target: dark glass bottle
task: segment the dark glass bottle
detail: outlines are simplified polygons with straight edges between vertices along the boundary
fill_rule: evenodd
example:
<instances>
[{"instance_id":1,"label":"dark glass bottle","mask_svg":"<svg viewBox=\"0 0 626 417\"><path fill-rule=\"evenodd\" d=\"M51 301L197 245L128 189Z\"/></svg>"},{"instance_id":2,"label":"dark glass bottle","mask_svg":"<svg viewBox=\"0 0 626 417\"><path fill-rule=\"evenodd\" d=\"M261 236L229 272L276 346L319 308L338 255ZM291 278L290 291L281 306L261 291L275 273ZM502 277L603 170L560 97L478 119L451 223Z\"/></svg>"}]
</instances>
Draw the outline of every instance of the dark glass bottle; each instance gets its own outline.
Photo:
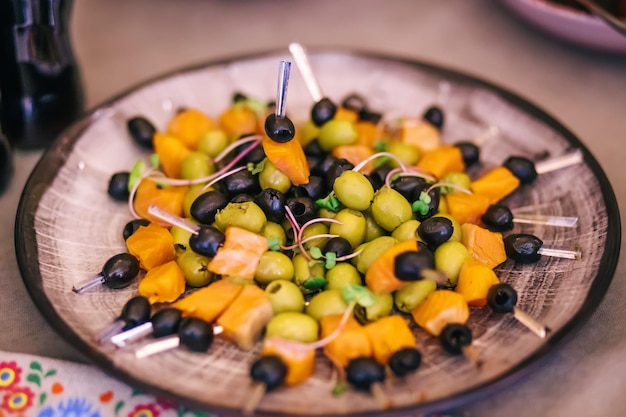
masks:
<instances>
[{"instance_id":1,"label":"dark glass bottle","mask_svg":"<svg viewBox=\"0 0 626 417\"><path fill-rule=\"evenodd\" d=\"M4 133L15 147L23 149L35 149L45 147L71 122L83 112L83 96L78 69L72 51L69 36L69 21L72 4L72 0L0 0L0 93L1 97L0 122Z\"/></svg>"}]
</instances>

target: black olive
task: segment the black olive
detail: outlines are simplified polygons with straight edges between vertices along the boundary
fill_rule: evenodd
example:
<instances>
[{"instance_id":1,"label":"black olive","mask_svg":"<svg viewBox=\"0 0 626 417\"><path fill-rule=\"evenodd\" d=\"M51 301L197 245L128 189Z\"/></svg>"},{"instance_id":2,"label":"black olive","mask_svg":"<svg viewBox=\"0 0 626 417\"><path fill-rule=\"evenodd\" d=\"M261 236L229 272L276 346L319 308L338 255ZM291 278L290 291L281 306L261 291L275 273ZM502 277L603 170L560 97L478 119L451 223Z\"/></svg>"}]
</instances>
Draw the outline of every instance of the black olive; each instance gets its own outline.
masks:
<instances>
[{"instance_id":1,"label":"black olive","mask_svg":"<svg viewBox=\"0 0 626 417\"><path fill-rule=\"evenodd\" d=\"M214 337L213 328L211 324L197 318L186 318L181 321L178 331L178 335L180 339L180 344L195 352L204 352L208 350L212 343Z\"/></svg>"},{"instance_id":2,"label":"black olive","mask_svg":"<svg viewBox=\"0 0 626 417\"><path fill-rule=\"evenodd\" d=\"M239 194L248 194L255 195L261 190L256 176L246 169L244 169L226 177L221 182L225 190L226 194L232 197Z\"/></svg>"},{"instance_id":3,"label":"black olive","mask_svg":"<svg viewBox=\"0 0 626 417\"><path fill-rule=\"evenodd\" d=\"M337 110L337 106L328 98L325 97L316 103L315 103L311 111L311 119L316 126L321 126L325 123L332 119L335 115Z\"/></svg>"},{"instance_id":4,"label":"black olive","mask_svg":"<svg viewBox=\"0 0 626 417\"><path fill-rule=\"evenodd\" d=\"M503 166L509 170L513 175L519 179L522 184L529 184L533 182L536 178L538 174L536 172L534 163L530 160L526 158L518 156L511 156L504 162Z\"/></svg>"},{"instance_id":5,"label":"black olive","mask_svg":"<svg viewBox=\"0 0 626 417\"><path fill-rule=\"evenodd\" d=\"M367 102L364 97L356 93L352 93L345 97L341 103L342 107L353 111L358 113L367 108Z\"/></svg>"},{"instance_id":6,"label":"black olive","mask_svg":"<svg viewBox=\"0 0 626 417\"><path fill-rule=\"evenodd\" d=\"M472 344L472 332L468 327L462 324L454 323L450 323L445 326L439 336L440 343L445 351L453 355L458 355L463 353L463 348Z\"/></svg>"},{"instance_id":7,"label":"black olive","mask_svg":"<svg viewBox=\"0 0 626 417\"><path fill-rule=\"evenodd\" d=\"M246 101L248 98L247 96L240 92L235 92L233 95L232 100L233 104Z\"/></svg>"},{"instance_id":8,"label":"black olive","mask_svg":"<svg viewBox=\"0 0 626 417\"><path fill-rule=\"evenodd\" d=\"M253 363L250 369L250 377L256 382L264 384L268 392L281 386L287 373L287 367L281 358L275 355L268 355L260 358Z\"/></svg>"},{"instance_id":9,"label":"black olive","mask_svg":"<svg viewBox=\"0 0 626 417\"><path fill-rule=\"evenodd\" d=\"M504 238L504 245L507 256L517 262L524 263L533 263L538 261L542 257L538 252L543 245L543 241L534 235L528 234L510 234Z\"/></svg>"},{"instance_id":10,"label":"black olive","mask_svg":"<svg viewBox=\"0 0 626 417\"><path fill-rule=\"evenodd\" d=\"M325 179L319 176L311 175L309 179L308 183L293 187L291 189L293 197L309 197L315 200L325 197L328 193L328 188L327 188Z\"/></svg>"},{"instance_id":11,"label":"black olive","mask_svg":"<svg viewBox=\"0 0 626 417\"><path fill-rule=\"evenodd\" d=\"M128 120L127 124L127 128L129 133L136 143L145 148L149 149L153 149L153 137L156 132L156 128L146 118L142 117L135 117Z\"/></svg>"},{"instance_id":12,"label":"black olive","mask_svg":"<svg viewBox=\"0 0 626 417\"><path fill-rule=\"evenodd\" d=\"M503 205L494 204L494 205L489 206L485 213L482 215L481 219L484 224L489 230L499 232L507 231L513 229L513 215L509 208Z\"/></svg>"},{"instance_id":13,"label":"black olive","mask_svg":"<svg viewBox=\"0 0 626 417\"><path fill-rule=\"evenodd\" d=\"M445 217L435 216L424 220L419 225L417 229L418 234L421 239L429 245L429 247L433 250L450 239L454 231L454 228L451 220Z\"/></svg>"},{"instance_id":14,"label":"black olive","mask_svg":"<svg viewBox=\"0 0 626 417\"><path fill-rule=\"evenodd\" d=\"M403 348L403 349L396 351L390 358L388 362L389 367L396 376L402 377L417 370L421 364L421 353L415 348Z\"/></svg>"},{"instance_id":15,"label":"black olive","mask_svg":"<svg viewBox=\"0 0 626 417\"><path fill-rule=\"evenodd\" d=\"M353 249L351 245L348 240L342 237L335 237L328 240L324 246L323 253L331 252L335 253L337 258L345 256L351 254Z\"/></svg>"},{"instance_id":16,"label":"black olive","mask_svg":"<svg viewBox=\"0 0 626 417\"><path fill-rule=\"evenodd\" d=\"M427 192L427 193L430 198L430 202L428 204L428 211L424 215L421 211L416 211L415 215L418 221L423 221L426 219L431 217L438 212L439 205L440 201L440 187L436 187ZM431 186L428 184L424 184L423 186L416 188L414 193L412 197L409 201L415 201L420 199L422 192L426 192Z\"/></svg>"},{"instance_id":17,"label":"black olive","mask_svg":"<svg viewBox=\"0 0 626 417\"><path fill-rule=\"evenodd\" d=\"M377 167L370 172L367 177L370 182L375 190L380 189L385 183L387 175L393 168L390 164L384 164Z\"/></svg>"},{"instance_id":18,"label":"black olive","mask_svg":"<svg viewBox=\"0 0 626 417\"><path fill-rule=\"evenodd\" d=\"M254 196L248 194L242 193L243 194L238 194L233 197L232 198L230 202L233 203L240 203L253 202L254 200Z\"/></svg>"},{"instance_id":19,"label":"black olive","mask_svg":"<svg viewBox=\"0 0 626 417\"><path fill-rule=\"evenodd\" d=\"M420 177L409 176L405 177L401 177L392 183L392 188L404 196L409 202L419 189L419 191L423 190L426 184L426 180Z\"/></svg>"},{"instance_id":20,"label":"black olive","mask_svg":"<svg viewBox=\"0 0 626 417\"><path fill-rule=\"evenodd\" d=\"M274 141L280 143L284 143L289 141L293 139L295 134L295 128L292 122L289 118L285 117L276 117L275 113L271 113L266 119L265 124L265 131L268 137Z\"/></svg>"},{"instance_id":21,"label":"black olive","mask_svg":"<svg viewBox=\"0 0 626 417\"><path fill-rule=\"evenodd\" d=\"M152 327L152 335L154 338L158 338L170 335L176 334L182 319L182 311L174 308L164 308L153 315L151 319Z\"/></svg>"},{"instance_id":22,"label":"black olive","mask_svg":"<svg viewBox=\"0 0 626 417\"><path fill-rule=\"evenodd\" d=\"M254 201L263 211L269 221L281 224L285 217L285 209L286 199L283 193L278 190L272 188L268 188L261 191L256 197Z\"/></svg>"},{"instance_id":23,"label":"black olive","mask_svg":"<svg viewBox=\"0 0 626 417\"><path fill-rule=\"evenodd\" d=\"M135 296L128 301L124 306L119 318L126 323L122 330L130 329L148 321L150 317L151 306L147 298L140 296Z\"/></svg>"},{"instance_id":24,"label":"black olive","mask_svg":"<svg viewBox=\"0 0 626 417\"><path fill-rule=\"evenodd\" d=\"M382 383L385 379L385 370L384 366L375 361L373 358L365 357L359 357L350 360L346 369L346 380L358 390L369 391L371 386L375 383Z\"/></svg>"},{"instance_id":25,"label":"black olive","mask_svg":"<svg viewBox=\"0 0 626 417\"><path fill-rule=\"evenodd\" d=\"M121 201L127 201L129 198L129 194L128 185L130 174L129 172L119 172L112 175L109 182L108 187L108 193L114 200Z\"/></svg>"},{"instance_id":26,"label":"black olive","mask_svg":"<svg viewBox=\"0 0 626 417\"><path fill-rule=\"evenodd\" d=\"M381 113L364 109L359 112L359 119L360 121L369 122L374 124L378 124L382 118L382 114Z\"/></svg>"},{"instance_id":27,"label":"black olive","mask_svg":"<svg viewBox=\"0 0 626 417\"><path fill-rule=\"evenodd\" d=\"M301 226L308 221L314 218L318 217L319 209L314 200L308 197L292 197L287 200L287 205L296 219L297 223Z\"/></svg>"},{"instance_id":28,"label":"black olive","mask_svg":"<svg viewBox=\"0 0 626 417\"><path fill-rule=\"evenodd\" d=\"M121 253L112 257L105 263L101 272L102 280L103 285L113 289L118 289L126 287L133 281L139 272L139 262L135 256L127 253Z\"/></svg>"},{"instance_id":29,"label":"black olive","mask_svg":"<svg viewBox=\"0 0 626 417\"><path fill-rule=\"evenodd\" d=\"M338 159L331 154L328 154L317 164L315 166L311 166L311 174L325 177L331 166Z\"/></svg>"},{"instance_id":30,"label":"black olive","mask_svg":"<svg viewBox=\"0 0 626 417\"><path fill-rule=\"evenodd\" d=\"M257 143L247 154L243 156L243 157L239 163L242 165L251 162L256 164L262 161L266 156L263 148L261 144ZM251 143L245 143L238 146L234 152L235 154L239 154L246 149L251 146ZM240 139L251 136L250 134L245 134L240 136Z\"/></svg>"},{"instance_id":31,"label":"black olive","mask_svg":"<svg viewBox=\"0 0 626 417\"><path fill-rule=\"evenodd\" d=\"M429 269L434 269L434 255L428 250L421 249L418 251L408 251L398 254L394 259L394 274L399 280L406 281L414 281L422 279L422 271Z\"/></svg>"},{"instance_id":32,"label":"black olive","mask_svg":"<svg viewBox=\"0 0 626 417\"><path fill-rule=\"evenodd\" d=\"M213 226L205 225L200 225L197 233L191 235L189 239L189 244L191 249L198 254L212 258L216 253L219 248L225 241L225 234Z\"/></svg>"},{"instance_id":33,"label":"black olive","mask_svg":"<svg viewBox=\"0 0 626 417\"><path fill-rule=\"evenodd\" d=\"M340 158L335 160L329 167L326 173L326 179L329 189L332 189L335 181L343 172L354 169L354 165L350 162L344 158Z\"/></svg>"},{"instance_id":34,"label":"black olive","mask_svg":"<svg viewBox=\"0 0 626 417\"><path fill-rule=\"evenodd\" d=\"M222 193L216 190L212 190L201 194L195 199L190 208L190 215L199 222L205 224L209 224L213 223L216 213L225 207L229 203L229 199Z\"/></svg>"},{"instance_id":35,"label":"black olive","mask_svg":"<svg viewBox=\"0 0 626 417\"><path fill-rule=\"evenodd\" d=\"M444 122L444 116L443 111L440 107L436 106L431 106L425 111L423 115L423 119L430 123L433 126L438 129L442 129Z\"/></svg>"},{"instance_id":36,"label":"black olive","mask_svg":"<svg viewBox=\"0 0 626 417\"><path fill-rule=\"evenodd\" d=\"M123 230L123 235L124 241L138 230L140 226L148 226L151 222L146 219L135 219L130 221L125 225L125 226Z\"/></svg>"},{"instance_id":37,"label":"black olive","mask_svg":"<svg viewBox=\"0 0 626 417\"><path fill-rule=\"evenodd\" d=\"M321 157L325 156L327 154L321 147L318 140L317 139L313 139L307 143L303 148L304 153L308 156Z\"/></svg>"},{"instance_id":38,"label":"black olive","mask_svg":"<svg viewBox=\"0 0 626 417\"><path fill-rule=\"evenodd\" d=\"M517 292L509 284L501 283L493 286L489 289L487 297L487 302L494 312L499 313L512 313L517 302Z\"/></svg>"},{"instance_id":39,"label":"black olive","mask_svg":"<svg viewBox=\"0 0 626 417\"><path fill-rule=\"evenodd\" d=\"M467 168L479 162L479 158L480 152L479 147L474 144L470 142L459 142L454 144L461 152L464 163Z\"/></svg>"}]
</instances>

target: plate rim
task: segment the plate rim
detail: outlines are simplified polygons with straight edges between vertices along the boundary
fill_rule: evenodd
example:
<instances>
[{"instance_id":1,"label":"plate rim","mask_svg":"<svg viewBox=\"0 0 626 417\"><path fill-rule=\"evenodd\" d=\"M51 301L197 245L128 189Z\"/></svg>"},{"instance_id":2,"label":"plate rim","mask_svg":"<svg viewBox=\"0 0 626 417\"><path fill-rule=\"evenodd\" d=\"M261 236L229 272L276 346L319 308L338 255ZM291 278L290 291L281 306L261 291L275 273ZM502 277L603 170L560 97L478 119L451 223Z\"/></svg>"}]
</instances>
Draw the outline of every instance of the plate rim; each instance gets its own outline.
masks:
<instances>
[{"instance_id":1,"label":"plate rim","mask_svg":"<svg viewBox=\"0 0 626 417\"><path fill-rule=\"evenodd\" d=\"M405 416L409 412L427 412L448 410L476 401L490 393L498 392L531 373L543 364L556 347L563 344L592 314L602 301L613 279L618 264L621 242L621 219L616 197L607 176L595 158L581 140L549 113L518 93L465 71L411 57L363 48L318 46L309 48L311 54L332 53L389 61L421 69L448 79L461 80L488 90L556 131L571 145L582 150L585 162L599 183L607 213L607 233L606 244L595 276L584 301L576 313L534 353L499 376L445 398L417 403L388 410L359 412L347 414L327 414L328 417L361 416ZM273 48L258 52L237 54L224 58L212 59L178 68L149 78L128 88L88 110L82 117L63 131L44 153L32 171L21 194L17 210L14 232L15 248L20 274L30 296L39 311L56 332L102 371L127 384L166 399L195 408L209 411L224 416L243 416L241 409L210 404L170 392L134 377L118 367L105 355L93 349L64 322L45 293L38 263L38 253L36 245L28 245L28 241L36 241L34 223L36 210L45 191L51 184L81 135L98 117L99 112L111 106L121 99L151 84L172 77L214 66L286 54L286 48ZM259 411L254 415L265 416L292 417L292 413ZM311 416L320 417L315 414L299 414L298 417Z\"/></svg>"}]
</instances>

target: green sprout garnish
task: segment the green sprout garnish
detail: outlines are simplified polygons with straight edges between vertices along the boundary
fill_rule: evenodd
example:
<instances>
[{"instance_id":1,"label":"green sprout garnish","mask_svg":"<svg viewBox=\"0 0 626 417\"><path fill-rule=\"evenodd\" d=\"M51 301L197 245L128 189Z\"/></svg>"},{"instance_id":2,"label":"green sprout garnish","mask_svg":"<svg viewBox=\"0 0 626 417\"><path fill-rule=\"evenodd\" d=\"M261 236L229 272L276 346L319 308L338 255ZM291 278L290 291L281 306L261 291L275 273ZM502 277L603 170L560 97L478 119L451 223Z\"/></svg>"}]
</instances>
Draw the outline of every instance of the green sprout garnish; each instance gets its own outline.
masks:
<instances>
[{"instance_id":1,"label":"green sprout garnish","mask_svg":"<svg viewBox=\"0 0 626 417\"><path fill-rule=\"evenodd\" d=\"M333 396L337 396L341 395L347 391L349 387L348 386L344 381L340 381L335 384L335 385L332 390L332 394Z\"/></svg>"},{"instance_id":2,"label":"green sprout garnish","mask_svg":"<svg viewBox=\"0 0 626 417\"><path fill-rule=\"evenodd\" d=\"M340 204L339 200L335 197L334 193L331 192L328 196L322 199L315 200L318 207L327 209L333 212L337 212L340 206Z\"/></svg>"},{"instance_id":3,"label":"green sprout garnish","mask_svg":"<svg viewBox=\"0 0 626 417\"><path fill-rule=\"evenodd\" d=\"M375 300L374 296L370 291L370 290L363 286L355 284L351 284L346 286L342 290L342 298L349 304L355 302L359 305L363 307L369 307L375 304Z\"/></svg>"},{"instance_id":4,"label":"green sprout garnish","mask_svg":"<svg viewBox=\"0 0 626 417\"><path fill-rule=\"evenodd\" d=\"M267 239L267 243L270 250L273 251L279 251L280 249L280 242L279 238L275 237L271 237Z\"/></svg>"},{"instance_id":5,"label":"green sprout garnish","mask_svg":"<svg viewBox=\"0 0 626 417\"><path fill-rule=\"evenodd\" d=\"M315 276L308 279L303 282L303 285L306 289L315 291L316 290L322 289L327 284L327 280L323 277L319 276Z\"/></svg>"},{"instance_id":6,"label":"green sprout garnish","mask_svg":"<svg viewBox=\"0 0 626 417\"><path fill-rule=\"evenodd\" d=\"M376 141L373 145L373 149L377 152L382 152L386 151L387 147L387 142L385 141L379 140L381 141Z\"/></svg>"},{"instance_id":7,"label":"green sprout garnish","mask_svg":"<svg viewBox=\"0 0 626 417\"><path fill-rule=\"evenodd\" d=\"M419 196L418 200L414 201L412 205L412 211L418 212L422 215L427 215L429 211L429 204L431 203L432 199L426 192L422 191Z\"/></svg>"},{"instance_id":8,"label":"green sprout garnish","mask_svg":"<svg viewBox=\"0 0 626 417\"><path fill-rule=\"evenodd\" d=\"M129 174L129 178L127 187L130 192L134 187L137 181L139 181L145 169L145 162L142 160L137 160L133 166Z\"/></svg>"},{"instance_id":9,"label":"green sprout garnish","mask_svg":"<svg viewBox=\"0 0 626 417\"><path fill-rule=\"evenodd\" d=\"M265 159L264 159L257 164L250 162L247 164L247 168L249 172L254 175L259 173L263 171L265 164Z\"/></svg>"},{"instance_id":10,"label":"green sprout garnish","mask_svg":"<svg viewBox=\"0 0 626 417\"><path fill-rule=\"evenodd\" d=\"M325 257L326 261L325 264L325 268L328 270L332 268L336 265L336 259L337 257L335 252L326 252Z\"/></svg>"}]
</instances>

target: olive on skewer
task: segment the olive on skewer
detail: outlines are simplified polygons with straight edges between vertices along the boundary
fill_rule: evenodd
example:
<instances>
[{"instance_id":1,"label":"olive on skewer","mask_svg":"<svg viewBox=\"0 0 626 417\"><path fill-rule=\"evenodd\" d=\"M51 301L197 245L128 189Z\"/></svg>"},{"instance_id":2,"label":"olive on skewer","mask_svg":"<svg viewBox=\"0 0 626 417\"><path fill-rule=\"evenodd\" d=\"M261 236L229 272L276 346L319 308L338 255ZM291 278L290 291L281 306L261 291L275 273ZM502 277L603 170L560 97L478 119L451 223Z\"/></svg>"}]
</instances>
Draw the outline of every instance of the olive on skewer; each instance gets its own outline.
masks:
<instances>
[{"instance_id":1,"label":"olive on skewer","mask_svg":"<svg viewBox=\"0 0 626 417\"><path fill-rule=\"evenodd\" d=\"M73 286L72 291L79 294L89 290L99 285L104 285L112 289L118 289L126 287L136 278L140 271L139 262L135 256L127 253L121 253L114 256L107 260L99 274L77 283Z\"/></svg>"},{"instance_id":2,"label":"olive on skewer","mask_svg":"<svg viewBox=\"0 0 626 417\"><path fill-rule=\"evenodd\" d=\"M314 75L305 50L300 43L290 43L289 50L293 57L304 80L308 90L312 98L315 103L311 111L311 119L316 126L321 126L333 118L337 112L337 107L329 98L324 96Z\"/></svg>"},{"instance_id":3,"label":"olive on skewer","mask_svg":"<svg viewBox=\"0 0 626 417\"><path fill-rule=\"evenodd\" d=\"M171 335L176 333L182 320L182 311L174 308L165 308L155 313L148 321L137 326L115 335L110 340L115 346L122 347L129 343L133 342L150 335L154 338L159 338Z\"/></svg>"},{"instance_id":4,"label":"olive on skewer","mask_svg":"<svg viewBox=\"0 0 626 417\"><path fill-rule=\"evenodd\" d=\"M524 157L518 156L510 156L502 165L510 171L513 175L519 179L522 184L531 184L539 175L580 163L583 159L582 151L576 150L562 156L553 158L536 163Z\"/></svg>"},{"instance_id":5,"label":"olive on skewer","mask_svg":"<svg viewBox=\"0 0 626 417\"><path fill-rule=\"evenodd\" d=\"M156 341L145 345L135 351L135 357L139 359L170 350L178 347L181 345L194 352L206 352L210 347L214 338L214 333L217 333L212 324L197 318L189 317L183 319L180 323L176 334L163 337Z\"/></svg>"},{"instance_id":6,"label":"olive on skewer","mask_svg":"<svg viewBox=\"0 0 626 417\"><path fill-rule=\"evenodd\" d=\"M351 359L346 368L346 379L356 390L371 392L382 409L390 408L391 404L390 401L384 390L382 385L386 376L385 367L379 363L374 358L368 357L359 357Z\"/></svg>"},{"instance_id":7,"label":"olive on skewer","mask_svg":"<svg viewBox=\"0 0 626 417\"><path fill-rule=\"evenodd\" d=\"M572 228L576 226L578 221L578 217L550 216L535 216L526 218L514 216L512 212L507 206L500 204L491 204L481 218L482 221L489 230L500 232L512 230L514 223L542 225L549 226L555 226Z\"/></svg>"},{"instance_id":8,"label":"olive on skewer","mask_svg":"<svg viewBox=\"0 0 626 417\"><path fill-rule=\"evenodd\" d=\"M471 330L468 326L458 323L450 323L445 326L440 333L439 338L441 345L445 351L452 355L464 355L469 360L478 368L483 364L476 350L472 344L473 338Z\"/></svg>"},{"instance_id":9,"label":"olive on skewer","mask_svg":"<svg viewBox=\"0 0 626 417\"><path fill-rule=\"evenodd\" d=\"M531 234L510 234L504 238L504 246L507 256L517 262L524 263L533 263L539 261L542 255L546 256L570 259L581 259L581 254L580 250L568 250L552 248L547 248L543 247L543 241L537 237Z\"/></svg>"},{"instance_id":10,"label":"olive on skewer","mask_svg":"<svg viewBox=\"0 0 626 417\"><path fill-rule=\"evenodd\" d=\"M275 113L270 114L266 119L265 124L265 132L269 138L276 142L283 143L288 142L294 138L295 132L295 128L291 120L286 116L285 103L291 63L287 61L281 61L279 65L279 75L277 91L277 96Z\"/></svg>"},{"instance_id":11,"label":"olive on skewer","mask_svg":"<svg viewBox=\"0 0 626 417\"><path fill-rule=\"evenodd\" d=\"M253 363L250 369L250 376L254 382L251 394L242 411L246 415L251 415L257 407L266 392L271 391L281 386L285 380L288 371L287 366L281 358L277 355L264 355Z\"/></svg>"},{"instance_id":12,"label":"olive on skewer","mask_svg":"<svg viewBox=\"0 0 626 417\"><path fill-rule=\"evenodd\" d=\"M151 306L147 298L140 296L135 296L126 302L118 318L110 325L95 335L94 339L98 344L103 344L122 331L134 328L146 322L150 317Z\"/></svg>"},{"instance_id":13,"label":"olive on skewer","mask_svg":"<svg viewBox=\"0 0 626 417\"><path fill-rule=\"evenodd\" d=\"M514 318L534 333L541 338L545 338L550 331L548 327L540 323L525 312L516 307L518 296L514 288L508 284L504 283L494 285L490 288L487 297L487 303L495 313L513 313Z\"/></svg>"}]
</instances>

